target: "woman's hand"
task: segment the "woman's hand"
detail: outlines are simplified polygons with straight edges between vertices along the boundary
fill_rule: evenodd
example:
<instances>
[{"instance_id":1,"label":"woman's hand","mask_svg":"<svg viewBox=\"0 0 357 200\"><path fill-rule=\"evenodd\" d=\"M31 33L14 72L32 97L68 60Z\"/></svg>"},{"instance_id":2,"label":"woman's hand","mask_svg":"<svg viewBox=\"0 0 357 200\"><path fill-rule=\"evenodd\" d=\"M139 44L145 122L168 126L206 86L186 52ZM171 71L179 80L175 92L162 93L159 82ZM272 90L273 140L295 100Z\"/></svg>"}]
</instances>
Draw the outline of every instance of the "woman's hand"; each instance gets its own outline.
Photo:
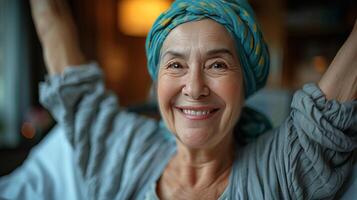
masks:
<instances>
[{"instance_id":1,"label":"woman's hand","mask_svg":"<svg viewBox=\"0 0 357 200\"><path fill-rule=\"evenodd\" d=\"M66 66L83 64L85 61L83 54L80 49L76 28L71 14L67 4L66 4L65 0L32 0L30 1L33 20L37 31L38 36L41 42L44 54L44 57L47 69L50 74L61 74Z\"/></svg>"},{"instance_id":2,"label":"woman's hand","mask_svg":"<svg viewBox=\"0 0 357 200\"><path fill-rule=\"evenodd\" d=\"M328 99L334 99L341 102L356 100L357 96L357 19L351 33L346 41L338 52L328 69L318 84L320 88Z\"/></svg>"}]
</instances>

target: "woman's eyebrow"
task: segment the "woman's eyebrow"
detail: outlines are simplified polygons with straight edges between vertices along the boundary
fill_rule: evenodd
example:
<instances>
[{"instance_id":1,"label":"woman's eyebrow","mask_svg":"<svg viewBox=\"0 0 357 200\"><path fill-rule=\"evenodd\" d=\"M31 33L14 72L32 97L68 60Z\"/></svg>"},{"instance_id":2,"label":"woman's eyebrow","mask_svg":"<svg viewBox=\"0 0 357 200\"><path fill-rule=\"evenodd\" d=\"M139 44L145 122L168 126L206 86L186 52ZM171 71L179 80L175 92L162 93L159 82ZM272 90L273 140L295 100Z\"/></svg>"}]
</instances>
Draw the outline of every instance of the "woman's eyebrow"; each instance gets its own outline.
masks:
<instances>
[{"instance_id":1,"label":"woman's eyebrow","mask_svg":"<svg viewBox=\"0 0 357 200\"><path fill-rule=\"evenodd\" d=\"M185 58L185 54L179 51L173 50L168 50L164 52L161 56L161 58L163 58L168 55L171 55L172 57Z\"/></svg>"},{"instance_id":2,"label":"woman's eyebrow","mask_svg":"<svg viewBox=\"0 0 357 200\"><path fill-rule=\"evenodd\" d=\"M211 56L221 54L227 54L231 56L232 57L234 57L233 53L228 49L226 48L220 48L216 49L212 49L207 51L206 54L206 55Z\"/></svg>"},{"instance_id":3,"label":"woman's eyebrow","mask_svg":"<svg viewBox=\"0 0 357 200\"><path fill-rule=\"evenodd\" d=\"M226 48L216 48L218 49L213 49L209 50L205 53L207 56L211 56L221 54L227 54L231 56L232 57L234 57L233 53L228 49ZM161 58L163 58L168 55L172 55L170 56L180 58L184 58L186 57L185 53L178 51L169 49L162 54Z\"/></svg>"}]
</instances>

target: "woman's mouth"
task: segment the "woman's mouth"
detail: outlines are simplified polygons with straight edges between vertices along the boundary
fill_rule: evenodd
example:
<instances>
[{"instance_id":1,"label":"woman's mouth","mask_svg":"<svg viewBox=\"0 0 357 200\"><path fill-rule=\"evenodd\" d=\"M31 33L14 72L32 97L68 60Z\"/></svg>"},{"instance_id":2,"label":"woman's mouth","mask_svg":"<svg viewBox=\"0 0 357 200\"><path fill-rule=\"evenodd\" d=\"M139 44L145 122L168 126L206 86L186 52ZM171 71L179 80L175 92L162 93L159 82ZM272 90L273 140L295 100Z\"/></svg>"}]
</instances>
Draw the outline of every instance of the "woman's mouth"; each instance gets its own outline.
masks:
<instances>
[{"instance_id":1,"label":"woman's mouth","mask_svg":"<svg viewBox=\"0 0 357 200\"><path fill-rule=\"evenodd\" d=\"M218 108L208 107L176 107L184 116L186 118L192 120L203 120L207 119L211 117L219 110Z\"/></svg>"}]
</instances>

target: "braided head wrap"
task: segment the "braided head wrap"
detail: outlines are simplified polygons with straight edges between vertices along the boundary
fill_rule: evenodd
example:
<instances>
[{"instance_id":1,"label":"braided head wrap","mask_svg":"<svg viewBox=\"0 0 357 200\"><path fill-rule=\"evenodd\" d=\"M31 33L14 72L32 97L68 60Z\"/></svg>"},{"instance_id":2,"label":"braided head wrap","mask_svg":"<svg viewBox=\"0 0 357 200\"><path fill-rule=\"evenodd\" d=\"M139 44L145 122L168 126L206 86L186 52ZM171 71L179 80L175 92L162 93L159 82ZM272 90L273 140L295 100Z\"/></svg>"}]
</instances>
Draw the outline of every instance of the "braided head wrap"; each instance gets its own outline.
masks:
<instances>
[{"instance_id":1,"label":"braided head wrap","mask_svg":"<svg viewBox=\"0 0 357 200\"><path fill-rule=\"evenodd\" d=\"M239 57L243 68L244 85L246 98L248 97L265 85L269 71L269 54L267 46L263 39L262 34L256 22L253 11L246 0L176 0L168 10L159 16L152 28L146 40L146 51L148 62L148 70L153 80L157 79L160 54L162 46L170 31L177 26L186 22L201 20L205 18L209 18L223 25L235 39Z\"/></svg>"}]
</instances>

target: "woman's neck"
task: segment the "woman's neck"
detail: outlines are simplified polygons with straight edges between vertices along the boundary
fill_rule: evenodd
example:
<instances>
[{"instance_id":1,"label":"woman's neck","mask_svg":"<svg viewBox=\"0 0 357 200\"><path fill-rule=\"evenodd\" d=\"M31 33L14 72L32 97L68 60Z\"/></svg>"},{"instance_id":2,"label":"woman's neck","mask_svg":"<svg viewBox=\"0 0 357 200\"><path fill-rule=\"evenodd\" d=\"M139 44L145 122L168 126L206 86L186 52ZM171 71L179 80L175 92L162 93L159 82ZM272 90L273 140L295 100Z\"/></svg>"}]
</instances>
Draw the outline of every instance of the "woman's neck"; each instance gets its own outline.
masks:
<instances>
[{"instance_id":1,"label":"woman's neck","mask_svg":"<svg viewBox=\"0 0 357 200\"><path fill-rule=\"evenodd\" d=\"M212 195L219 196L224 190L228 184L229 180L229 177L234 158L234 145L233 136L225 139L220 143L211 148L203 149L192 149L188 148L178 141L177 146L177 153L169 163L159 181L158 188L158 193L161 198L166 199L165 197L172 199L176 194L180 195L185 194L187 198L191 198L191 193L196 195L201 193L212 196Z\"/></svg>"}]
</instances>

